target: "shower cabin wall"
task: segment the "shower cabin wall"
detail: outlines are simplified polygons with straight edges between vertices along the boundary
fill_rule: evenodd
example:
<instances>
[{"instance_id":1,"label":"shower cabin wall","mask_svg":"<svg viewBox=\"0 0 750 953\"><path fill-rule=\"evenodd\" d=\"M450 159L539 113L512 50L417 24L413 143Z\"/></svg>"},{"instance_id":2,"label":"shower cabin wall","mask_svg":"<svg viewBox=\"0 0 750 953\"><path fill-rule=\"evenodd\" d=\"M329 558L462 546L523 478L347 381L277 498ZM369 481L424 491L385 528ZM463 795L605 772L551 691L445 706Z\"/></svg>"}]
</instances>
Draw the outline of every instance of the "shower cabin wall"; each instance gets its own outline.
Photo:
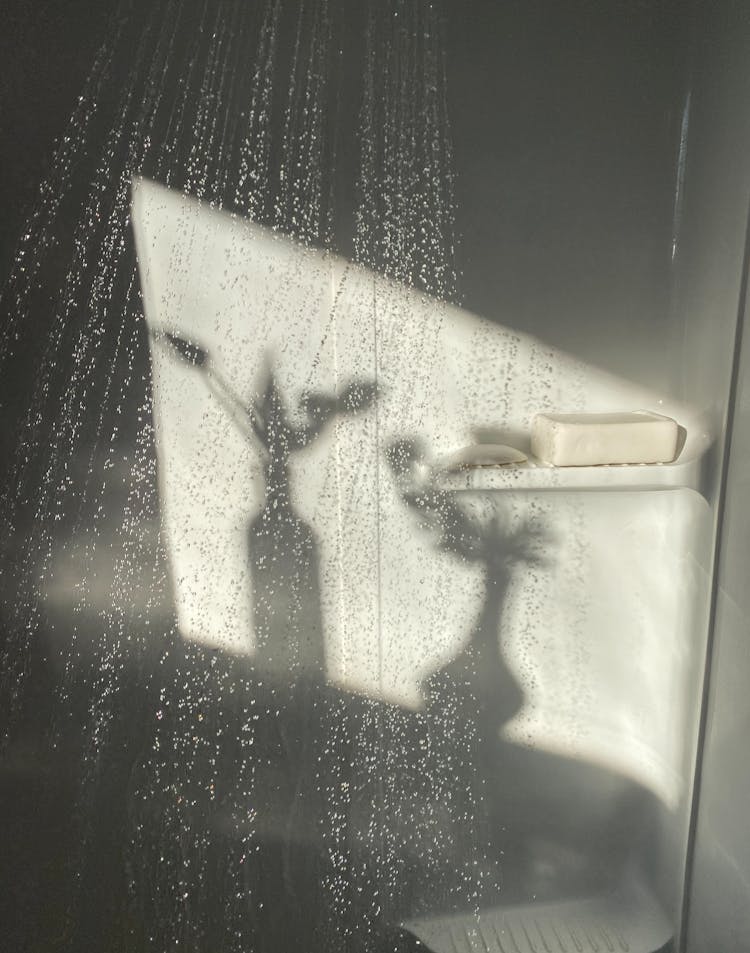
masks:
<instances>
[{"instance_id":1,"label":"shower cabin wall","mask_svg":"<svg viewBox=\"0 0 750 953\"><path fill-rule=\"evenodd\" d=\"M748 575L750 528L747 503L750 480L750 343L745 332L740 359L732 428L721 547L715 585L714 641L711 658L705 743L697 785L696 836L688 899L687 953L709 953L714 950L742 953L750 947L750 917L747 900L750 893L750 824L747 817L750 800L750 765L747 755L747 737L750 724L750 706L747 687L750 676Z\"/></svg>"},{"instance_id":2,"label":"shower cabin wall","mask_svg":"<svg viewBox=\"0 0 750 953\"><path fill-rule=\"evenodd\" d=\"M721 546L715 580L715 606L705 742L697 783L698 792L695 843L688 898L687 953L710 953L715 950L742 953L750 947L750 917L747 900L750 893L750 845L748 811L750 800L750 775L747 744L750 710L747 687L750 676L748 574L750 528L747 503L750 480L750 343L745 330L740 357L726 477L726 494L722 522ZM747 329L747 311L743 318Z\"/></svg>"},{"instance_id":3,"label":"shower cabin wall","mask_svg":"<svg viewBox=\"0 0 750 953\"><path fill-rule=\"evenodd\" d=\"M451 113L456 150L459 230L462 237L463 289L467 306L534 333L599 366L689 402L697 411L710 445L702 465L701 489L705 495L685 557L684 569L693 579L695 596L679 641L692 658L684 686L684 714L666 714L679 720L683 744L679 758L680 806L662 813L651 856L645 860L675 921L679 921L701 697L713 555L712 539L742 270L746 205L746 123L741 119L745 80L741 57L743 16L736 4L657 4L470 4L463 24L452 34Z\"/></svg>"},{"instance_id":4,"label":"shower cabin wall","mask_svg":"<svg viewBox=\"0 0 750 953\"><path fill-rule=\"evenodd\" d=\"M687 953L741 953L750 947L750 922L746 903L750 889L750 848L747 804L750 796L746 732L750 715L747 686L750 675L748 644L748 477L750 462L750 426L748 386L750 371L747 302L747 236L750 189L750 113L750 15L745 3L719 3L702 6L695 20L695 57L691 74L694 107L689 137L683 240L679 253L677 295L684 326L682 391L700 401L719 437L706 463L705 484L713 502L723 493L716 566L709 560L702 567L713 583L714 590L704 715L705 723L697 774L694 811L695 839L688 879L685 940Z\"/></svg>"},{"instance_id":5,"label":"shower cabin wall","mask_svg":"<svg viewBox=\"0 0 750 953\"><path fill-rule=\"evenodd\" d=\"M703 649L708 632L716 524L737 322L742 293L748 189L750 46L747 9L743 3L536 5L473 3L453 37L452 118L458 169L458 221L463 244L463 290L468 306L540 336L594 363L692 403L710 437L699 486L709 507L701 518L703 526L687 556L703 597L696 599L685 639L693 655L681 772L685 787L678 813L664 812L654 874L667 905L679 919L682 885L675 871L684 867L703 686ZM694 914L688 948L703 953L716 948L745 949L736 897L746 892L747 852L718 821L724 807L739 825L746 782L729 804L720 766L737 751L744 709L736 710L742 613L736 582L741 564L740 521L729 532L720 586L717 632L719 659L712 696L708 752L698 784L706 792L698 827ZM729 476L730 515L738 512L742 472L744 405L739 398L735 461ZM722 902L711 875L725 849L738 869L730 875L728 859L720 864L728 886Z\"/></svg>"},{"instance_id":6,"label":"shower cabin wall","mask_svg":"<svg viewBox=\"0 0 750 953\"><path fill-rule=\"evenodd\" d=\"M736 707L736 686L743 670L739 658L739 616L736 582L742 566L741 519L738 500L744 456L744 421L741 401L732 385L738 356L736 349L743 320L746 272L746 240L750 172L745 158L750 144L750 124L745 106L750 90L750 24L744 3L694 4L690 16L690 52L685 75L686 115L676 173L675 236L670 309L674 327L677 364L676 392L690 400L702 416L712 439L703 461L700 488L711 508L706 521L712 532L689 556L704 592L714 591L711 604L698 611L695 623L708 637L707 669L698 656L691 719L686 729L693 740L685 748L685 777L697 766L691 813L699 834L688 849L682 939L693 953L746 949L748 933L732 897L746 894L743 870L747 871L748 855L741 839L728 848L736 866L731 875L723 864L715 865L719 844L732 838L712 833L720 815L736 819L744 810L746 786L728 784L721 768L731 747L727 741L743 722L743 706ZM666 824L665 855L681 855L685 847L676 827ZM711 699L707 755L703 758L701 725L710 677ZM726 492L721 489L728 440L732 448L732 467L728 470ZM718 652L719 660L734 655L736 664L731 680L725 664L711 665ZM724 534L724 555L715 567L715 533ZM722 513L723 491L733 503ZM727 422L736 414L732 435L727 433ZM708 805L701 801L705 789ZM720 887L720 868L725 879Z\"/></svg>"},{"instance_id":7,"label":"shower cabin wall","mask_svg":"<svg viewBox=\"0 0 750 953\"><path fill-rule=\"evenodd\" d=\"M685 103L690 23L684 3L585 2L479 2L452 4L448 46L450 115L456 161L457 212L464 303L472 310L534 335L602 368L672 394L681 366L682 321L670 313L670 289L676 170Z\"/></svg>"},{"instance_id":8,"label":"shower cabin wall","mask_svg":"<svg viewBox=\"0 0 750 953\"><path fill-rule=\"evenodd\" d=\"M720 444L723 410L713 414L682 380L698 337L681 311L675 280L681 257L688 188L692 102L701 98L690 86L692 20L679 5L582 5L576 16L552 3L538 7L510 4L452 7L448 63L464 304L483 318L488 342L510 333L518 336L518 360L503 369L518 397L514 422L519 428L540 405L537 378L522 379L529 351L547 354L553 377L566 360L553 346L572 353L583 368L576 380L584 407L597 410L596 401L684 399L689 442ZM579 791L554 807L560 829L580 833L575 797L612 822L610 834L632 840L639 875L656 884L672 924L679 923L711 573L712 481L689 483L675 494L588 494L574 502L564 492L550 505L536 501L561 535L578 525L580 553L560 548L560 561L593 573L564 598L579 605L579 618L567 620L568 602L550 625L553 647L511 661L531 668L530 685L547 680L547 711L534 717L534 694L510 741L525 737L578 766ZM162 236L181 233L186 246L200 242L207 261L230 261L234 240L222 237L211 250L185 226L162 228L189 208L144 186L135 207L136 231L148 222L141 249L147 317L162 335L171 325L187 338L198 337L215 289L186 296L200 308L158 309L158 301L172 301L163 284L166 272L147 261L185 260L186 250L147 233L158 222ZM430 304L374 281L372 295L362 292L373 278L351 271L344 292L323 300L323 312L342 307L351 330L354 316L377 331L384 318L366 310L371 300L400 302L394 313L427 328L436 315ZM609 808L626 796L621 777L602 799L600 777L586 790L587 757L649 780L664 799L654 824L650 812L628 818ZM563 659L557 681L598 701L581 704L573 734L589 735L581 747L550 715L550 659ZM732 293L722 315L728 333L711 339L717 371L707 392L716 395L731 357ZM641 677L629 685L618 667L618 640L629 646L629 622L651 641L640 649L647 670L639 673L631 657L622 671ZM404 701L376 668L364 675L351 664L345 684L393 701ZM384 384L377 441L392 439L389 399L404 387L375 356L374 367ZM443 378L430 380L439 395L458 392L472 372L462 352ZM465 413L471 422L494 422L501 361L496 361L494 397L479 389L480 404ZM477 320L444 310L439 353L445 356L464 339L445 330ZM249 254L233 254L243 283L276 294L273 279L252 274ZM413 648L382 588L376 591L377 613ZM197 235L225 233L220 218L195 209ZM453 424L436 425L436 399L422 430L453 440ZM578 639L594 647L582 664L579 685L570 674ZM370 488L391 520L387 477ZM573 400L573 378L562 373L555 385L562 400ZM342 367L351 344L339 323L335 341ZM169 476L169 452L161 464L166 498L180 490ZM399 344L401 355L419 358L408 326ZM554 786L566 773L550 755L547 780ZM664 561L676 575L656 566L655 545L665 540ZM340 577L358 586L347 559L338 559ZM653 631L658 606L667 605L665 632ZM388 581L391 567L378 551L378 579ZM327 261L309 258L310 270L327 275ZM347 266L330 264L332 290ZM622 572L631 591L617 593L613 580ZM516 636L526 622L522 603L516 606ZM502 817L511 831L521 822L511 811ZM662 571L637 577L638 563ZM569 717L560 688L553 702ZM407 702L419 705L419 694L411 684ZM366 516L359 512L361 536L368 536ZM377 523L368 543L382 544ZM604 605L620 597L616 617ZM613 375L607 392L599 367ZM506 863L510 894L515 870ZM167 403L157 394L157 419ZM666 647L660 656L653 643L660 638ZM651 563L637 549L648 546ZM192 577L178 566L175 577Z\"/></svg>"},{"instance_id":9,"label":"shower cabin wall","mask_svg":"<svg viewBox=\"0 0 750 953\"><path fill-rule=\"evenodd\" d=\"M671 306L677 362L676 395L690 399L701 410L712 433L718 435L706 462L706 491L710 494L717 490L730 395L731 372L735 353L735 338L742 302L749 176L746 155L750 137L750 125L744 109L750 80L747 55L750 32L747 11L742 3L719 2L695 5L691 19L690 57L685 70L685 95L689 97L682 159L676 169L677 221Z\"/></svg>"}]
</instances>

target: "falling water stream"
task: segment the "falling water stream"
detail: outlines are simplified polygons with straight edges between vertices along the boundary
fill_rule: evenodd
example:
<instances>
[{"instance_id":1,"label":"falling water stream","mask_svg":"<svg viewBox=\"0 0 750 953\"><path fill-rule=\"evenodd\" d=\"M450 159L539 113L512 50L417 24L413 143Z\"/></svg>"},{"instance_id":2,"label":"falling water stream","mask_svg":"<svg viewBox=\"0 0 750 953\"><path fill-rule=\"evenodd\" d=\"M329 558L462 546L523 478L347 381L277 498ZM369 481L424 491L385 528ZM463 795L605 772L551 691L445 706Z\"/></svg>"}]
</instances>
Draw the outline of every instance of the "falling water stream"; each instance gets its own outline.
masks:
<instances>
[{"instance_id":1,"label":"falling water stream","mask_svg":"<svg viewBox=\"0 0 750 953\"><path fill-rule=\"evenodd\" d=\"M4 319L0 352L4 368L11 368L26 335L42 336L44 349L27 387L28 401L1 502L6 544L23 554L3 580L5 603L2 684L4 748L11 761L31 738L37 759L51 758L66 783L57 810L41 800L56 825L57 850L65 852L55 905L27 914L35 920L35 942L60 948L205 949L208 936L224 950L277 949L263 913L281 879L291 898L319 879L324 910L310 933L310 949L369 948L397 899L406 856L423 851L433 818L422 835L395 781L407 741L396 712L324 692L305 716L306 695L260 689L238 664L184 645L175 629L160 531L151 400L141 302L129 223L130 184L141 173L317 246L335 247L337 154L354 146L340 131L342 15L332 0L241 2L166 0L143 11L125 0L115 12L27 223L2 298ZM442 298L455 293L452 175L438 4L395 1L388 10L374 2L367 18L359 128L355 251L361 262ZM257 835L278 822L258 815L291 794L258 772L258 750L296 762L298 790L289 805L313 798L313 810L278 818L281 855L264 847ZM37 682L51 670L50 696L40 700ZM429 766L414 762L415 781ZM359 798L374 798L364 816Z\"/></svg>"}]
</instances>

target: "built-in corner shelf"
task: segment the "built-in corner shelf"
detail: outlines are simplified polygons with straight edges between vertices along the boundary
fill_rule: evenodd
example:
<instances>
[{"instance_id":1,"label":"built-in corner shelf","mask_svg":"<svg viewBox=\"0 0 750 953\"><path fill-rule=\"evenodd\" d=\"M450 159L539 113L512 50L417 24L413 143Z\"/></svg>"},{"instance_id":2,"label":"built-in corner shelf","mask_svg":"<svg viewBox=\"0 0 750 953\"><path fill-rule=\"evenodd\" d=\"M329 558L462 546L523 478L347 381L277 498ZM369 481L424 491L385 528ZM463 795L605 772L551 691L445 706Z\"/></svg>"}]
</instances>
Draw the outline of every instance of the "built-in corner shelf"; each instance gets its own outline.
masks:
<instances>
[{"instance_id":1,"label":"built-in corner shelf","mask_svg":"<svg viewBox=\"0 0 750 953\"><path fill-rule=\"evenodd\" d=\"M685 488L698 489L699 461L693 460L684 463L569 467L555 467L530 458L526 463L494 467L481 467L448 471L437 466L433 471L433 486L448 491L564 492L579 491L649 491Z\"/></svg>"}]
</instances>

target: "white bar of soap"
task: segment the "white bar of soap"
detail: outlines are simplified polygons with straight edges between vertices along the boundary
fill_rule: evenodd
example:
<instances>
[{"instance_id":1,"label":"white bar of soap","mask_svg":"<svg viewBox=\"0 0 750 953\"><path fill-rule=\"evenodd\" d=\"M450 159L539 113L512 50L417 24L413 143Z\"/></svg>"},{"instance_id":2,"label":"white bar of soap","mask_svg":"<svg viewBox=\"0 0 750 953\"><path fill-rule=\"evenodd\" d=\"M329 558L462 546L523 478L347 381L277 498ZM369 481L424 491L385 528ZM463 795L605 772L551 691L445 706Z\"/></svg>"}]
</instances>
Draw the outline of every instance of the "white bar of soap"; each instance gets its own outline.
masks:
<instances>
[{"instance_id":1,"label":"white bar of soap","mask_svg":"<svg viewBox=\"0 0 750 953\"><path fill-rule=\"evenodd\" d=\"M531 446L533 455L545 462L557 466L587 466L609 464L665 463L673 461L677 453L678 425L672 418L646 411L624 413L582 414L539 414L533 419Z\"/></svg>"}]
</instances>

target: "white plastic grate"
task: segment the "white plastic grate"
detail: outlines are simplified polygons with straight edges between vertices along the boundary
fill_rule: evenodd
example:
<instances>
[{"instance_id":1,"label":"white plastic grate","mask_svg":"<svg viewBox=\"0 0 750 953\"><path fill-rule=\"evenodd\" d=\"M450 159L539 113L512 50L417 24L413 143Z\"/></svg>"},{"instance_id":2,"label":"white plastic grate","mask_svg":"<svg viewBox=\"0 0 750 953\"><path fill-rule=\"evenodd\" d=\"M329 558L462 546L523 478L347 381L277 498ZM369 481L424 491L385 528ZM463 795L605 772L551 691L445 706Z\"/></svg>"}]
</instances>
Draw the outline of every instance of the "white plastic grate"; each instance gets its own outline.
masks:
<instances>
[{"instance_id":1,"label":"white plastic grate","mask_svg":"<svg viewBox=\"0 0 750 953\"><path fill-rule=\"evenodd\" d=\"M602 897L561 902L509 907L500 906L475 913L431 917L405 922L404 927L415 936L433 953L656 953L668 947L672 934L669 922L658 904L644 889L633 886Z\"/></svg>"}]
</instances>

